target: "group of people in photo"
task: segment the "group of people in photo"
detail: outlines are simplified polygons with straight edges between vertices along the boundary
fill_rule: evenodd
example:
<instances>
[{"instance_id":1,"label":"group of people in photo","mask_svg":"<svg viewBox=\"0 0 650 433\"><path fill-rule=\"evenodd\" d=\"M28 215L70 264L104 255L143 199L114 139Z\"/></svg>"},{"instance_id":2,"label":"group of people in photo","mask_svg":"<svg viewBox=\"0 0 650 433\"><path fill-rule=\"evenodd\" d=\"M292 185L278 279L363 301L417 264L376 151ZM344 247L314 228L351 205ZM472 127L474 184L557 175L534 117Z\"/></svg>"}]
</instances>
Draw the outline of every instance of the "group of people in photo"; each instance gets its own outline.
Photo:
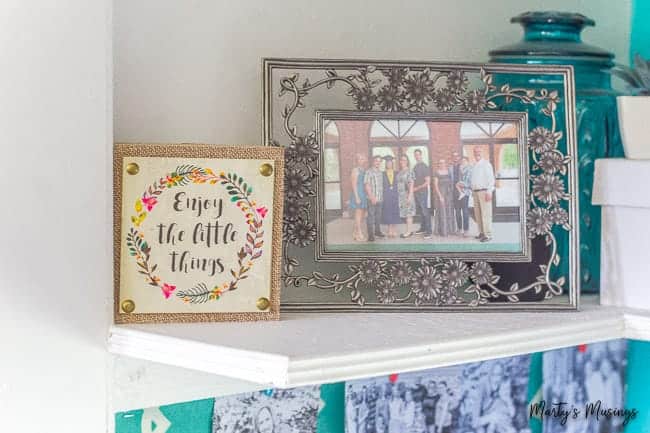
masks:
<instances>
[{"instance_id":1,"label":"group of people in photo","mask_svg":"<svg viewBox=\"0 0 650 433\"><path fill-rule=\"evenodd\" d=\"M433 168L423 160L423 152L419 148L413 152L414 164L406 153L402 153L397 160L392 156L373 156L369 164L365 154L357 154L351 177L352 190L348 206L354 217L353 240L373 242L384 237L398 237L406 239L419 234L424 238L470 235L470 216L469 199L473 198L474 218L478 227L477 239L483 243L492 240L492 200L495 187L495 174L491 163L484 156L480 147L475 147L472 151L474 162L457 152L453 152L451 164L444 159L439 159ZM419 228L413 227L416 214L419 218ZM397 233L400 224L406 224L402 233Z\"/></svg>"},{"instance_id":2,"label":"group of people in photo","mask_svg":"<svg viewBox=\"0 0 650 433\"><path fill-rule=\"evenodd\" d=\"M223 397L216 399L213 408L212 433L299 433L316 432L319 413L322 407L320 392L320 386L315 385L295 388L258 391Z\"/></svg>"},{"instance_id":3,"label":"group of people in photo","mask_svg":"<svg viewBox=\"0 0 650 433\"><path fill-rule=\"evenodd\" d=\"M581 410L581 416L565 424L561 424L561 419L550 417L544 418L544 433L617 433L624 430L623 417L607 417L585 416L589 413L588 404L602 410L617 409L625 407L624 396L627 340L611 340L611 341L555 350L544 353L543 363L544 387L543 395L547 404L554 402L565 402Z\"/></svg>"},{"instance_id":4,"label":"group of people in photo","mask_svg":"<svg viewBox=\"0 0 650 433\"><path fill-rule=\"evenodd\" d=\"M529 433L528 420L525 413L529 357L520 357L515 359L491 361L466 365L460 373L453 372L445 373L445 369L433 370L429 373L425 372L402 375L395 380L377 379L364 380L357 384L349 385L346 394L346 433Z\"/></svg>"}]
</instances>

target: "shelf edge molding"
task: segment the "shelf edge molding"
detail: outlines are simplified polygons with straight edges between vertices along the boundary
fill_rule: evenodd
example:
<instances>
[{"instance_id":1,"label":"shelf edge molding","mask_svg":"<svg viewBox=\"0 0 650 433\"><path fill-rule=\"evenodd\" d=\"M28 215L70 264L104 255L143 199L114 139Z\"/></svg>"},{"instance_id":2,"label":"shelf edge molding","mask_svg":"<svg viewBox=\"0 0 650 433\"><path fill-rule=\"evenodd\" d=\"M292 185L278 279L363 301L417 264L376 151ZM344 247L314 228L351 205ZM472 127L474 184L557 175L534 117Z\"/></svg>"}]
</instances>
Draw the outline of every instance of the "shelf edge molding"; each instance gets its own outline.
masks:
<instances>
[{"instance_id":1,"label":"shelf edge molding","mask_svg":"<svg viewBox=\"0 0 650 433\"><path fill-rule=\"evenodd\" d=\"M259 383L272 383L272 378L283 377L289 368L289 358L285 356L251 351L216 345L211 345L200 342L131 329L129 326L111 326L108 343L110 353L166 364L249 381Z\"/></svg>"},{"instance_id":2,"label":"shelf edge molding","mask_svg":"<svg viewBox=\"0 0 650 433\"><path fill-rule=\"evenodd\" d=\"M195 329L166 327L183 325L167 325L151 328L141 325L116 325L111 328L107 346L111 353L281 388L332 382L427 369L547 350L620 338L650 340L650 312L596 305L592 303L579 312L563 313L534 313L515 316L484 314L478 318L449 314L435 317L436 322L427 322L425 317L411 319L414 323L404 325L404 334L421 325L448 321L450 326L459 326L458 336L448 331L438 335L435 328L422 331L410 341L408 335L397 341L388 336L373 345L361 340L367 337L360 333L358 338L365 346L357 350L353 344L357 334L348 336L347 344L332 344L333 339L320 350L318 334L302 337L298 329L312 323L310 317L290 317L280 330L288 335L280 340L281 331L260 327L239 329L238 338L224 339L212 336L202 339L194 336ZM201 328L204 333L213 334L223 330L223 324L210 324L214 327ZM379 314L360 318L370 324L386 315ZM346 319L334 318L355 323L355 316ZM495 332L485 329L495 322ZM321 323L326 324L330 318L321 316ZM301 350L301 346L309 346L312 350ZM475 326L478 332L467 332ZM244 341L250 331L250 341ZM392 324L399 323L394 316Z\"/></svg>"}]
</instances>

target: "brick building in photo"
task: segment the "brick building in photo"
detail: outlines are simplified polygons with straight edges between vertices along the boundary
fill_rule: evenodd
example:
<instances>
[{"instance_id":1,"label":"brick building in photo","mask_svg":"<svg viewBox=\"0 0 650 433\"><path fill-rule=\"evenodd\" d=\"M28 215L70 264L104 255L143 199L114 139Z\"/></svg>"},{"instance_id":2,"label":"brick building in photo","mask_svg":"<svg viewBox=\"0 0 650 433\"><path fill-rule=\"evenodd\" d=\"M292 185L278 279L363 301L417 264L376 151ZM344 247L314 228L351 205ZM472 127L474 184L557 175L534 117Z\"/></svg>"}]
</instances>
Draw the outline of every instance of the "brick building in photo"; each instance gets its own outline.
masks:
<instances>
[{"instance_id":1,"label":"brick building in photo","mask_svg":"<svg viewBox=\"0 0 650 433\"><path fill-rule=\"evenodd\" d=\"M373 156L382 156L391 155L397 159L403 154L408 155L412 167L416 163L413 154L416 149L422 150L424 160L433 170L441 159L450 163L454 152L467 156L473 164L472 147L481 146L484 157L489 159L495 169L497 180L497 196L501 187L505 185L508 189L501 192L502 198L501 202L510 208L518 198L511 197L506 200L505 193L511 195L519 187L512 182L518 183L518 169L512 169L519 164L516 144L517 128L515 124L476 122L455 122L400 120L335 120L326 125L324 138L325 156L324 178L325 182L326 207L330 213L336 213L340 215L347 210L352 190L350 176L358 154L367 156L369 165Z\"/></svg>"}]
</instances>

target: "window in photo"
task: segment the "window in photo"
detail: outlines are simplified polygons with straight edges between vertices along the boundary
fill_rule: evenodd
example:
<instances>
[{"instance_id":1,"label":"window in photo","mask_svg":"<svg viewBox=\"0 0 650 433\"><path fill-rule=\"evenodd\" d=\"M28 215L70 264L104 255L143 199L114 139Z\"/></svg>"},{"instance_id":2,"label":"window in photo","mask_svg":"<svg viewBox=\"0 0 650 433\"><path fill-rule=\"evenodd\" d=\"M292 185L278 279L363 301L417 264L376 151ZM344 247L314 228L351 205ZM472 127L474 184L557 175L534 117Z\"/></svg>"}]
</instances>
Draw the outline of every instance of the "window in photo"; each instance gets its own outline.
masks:
<instances>
[{"instance_id":1,"label":"window in photo","mask_svg":"<svg viewBox=\"0 0 650 433\"><path fill-rule=\"evenodd\" d=\"M477 254L486 253L522 254L523 249L521 160L524 144L520 142L519 124L515 122L488 122L469 120L378 119L372 120L327 120L324 127L323 168L325 223L325 252L367 252L392 254L429 253Z\"/></svg>"}]
</instances>

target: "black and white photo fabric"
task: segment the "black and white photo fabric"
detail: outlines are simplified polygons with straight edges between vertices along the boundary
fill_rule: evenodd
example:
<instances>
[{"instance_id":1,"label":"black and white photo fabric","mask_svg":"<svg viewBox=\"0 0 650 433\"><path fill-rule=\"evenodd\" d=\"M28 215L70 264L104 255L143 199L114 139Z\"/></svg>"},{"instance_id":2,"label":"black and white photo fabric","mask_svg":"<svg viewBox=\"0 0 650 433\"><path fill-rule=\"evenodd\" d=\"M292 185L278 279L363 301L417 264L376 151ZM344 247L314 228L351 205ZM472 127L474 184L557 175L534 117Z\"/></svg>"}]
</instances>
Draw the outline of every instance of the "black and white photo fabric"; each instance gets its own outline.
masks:
<instances>
[{"instance_id":1,"label":"black and white photo fabric","mask_svg":"<svg viewBox=\"0 0 650 433\"><path fill-rule=\"evenodd\" d=\"M274 389L242 394L216 399L214 403L212 433L316 433L319 412L323 405L320 396L320 386L307 386L293 389Z\"/></svg>"},{"instance_id":2,"label":"black and white photo fabric","mask_svg":"<svg viewBox=\"0 0 650 433\"><path fill-rule=\"evenodd\" d=\"M528 412L528 387L530 363L530 355L514 357L422 371L347 382L345 404L345 433L529 433Z\"/></svg>"},{"instance_id":3,"label":"black and white photo fabric","mask_svg":"<svg viewBox=\"0 0 650 433\"><path fill-rule=\"evenodd\" d=\"M614 433L623 431L622 417L597 417L596 412L609 409L619 409L624 407L624 394L627 340L613 340L605 342L567 348L545 352L543 356L543 397L547 408L557 407L560 402L566 403L563 407L569 410L576 409L580 414L575 418L562 423L562 416L544 416L544 433Z\"/></svg>"}]
</instances>

